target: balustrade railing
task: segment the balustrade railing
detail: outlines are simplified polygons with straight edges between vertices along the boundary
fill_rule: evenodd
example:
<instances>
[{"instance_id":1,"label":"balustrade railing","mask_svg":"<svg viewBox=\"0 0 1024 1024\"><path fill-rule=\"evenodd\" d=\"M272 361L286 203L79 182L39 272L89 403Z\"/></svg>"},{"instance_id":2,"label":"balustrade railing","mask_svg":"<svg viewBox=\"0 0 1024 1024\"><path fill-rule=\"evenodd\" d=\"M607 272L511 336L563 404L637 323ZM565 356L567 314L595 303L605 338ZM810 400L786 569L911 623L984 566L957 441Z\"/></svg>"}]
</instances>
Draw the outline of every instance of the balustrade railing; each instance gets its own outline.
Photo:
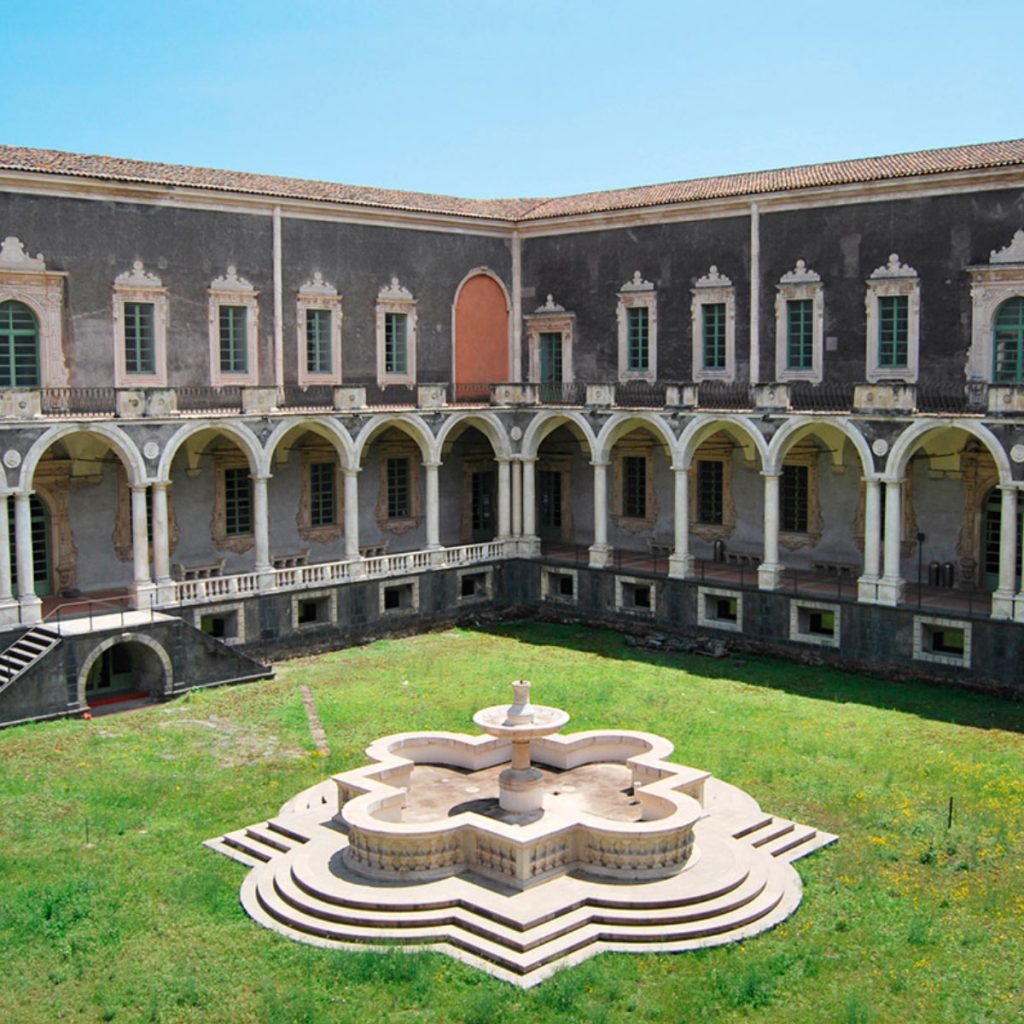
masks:
<instances>
[{"instance_id":1,"label":"balustrade railing","mask_svg":"<svg viewBox=\"0 0 1024 1024\"><path fill-rule=\"evenodd\" d=\"M62 417L90 415L113 416L116 411L116 389L112 387L59 387L40 389L42 413L49 416Z\"/></svg>"},{"instance_id":2,"label":"balustrade railing","mask_svg":"<svg viewBox=\"0 0 1024 1024\"><path fill-rule=\"evenodd\" d=\"M242 406L242 390L240 386L231 385L222 387L202 386L183 386L175 389L178 412L215 412L238 413Z\"/></svg>"},{"instance_id":3,"label":"balustrade railing","mask_svg":"<svg viewBox=\"0 0 1024 1024\"><path fill-rule=\"evenodd\" d=\"M849 412L853 407L854 385L843 383L824 383L812 384L808 382L793 382L789 390L791 408L795 411L822 412L830 413L839 412Z\"/></svg>"},{"instance_id":4,"label":"balustrade railing","mask_svg":"<svg viewBox=\"0 0 1024 1024\"><path fill-rule=\"evenodd\" d=\"M470 404L477 405L482 404L486 405L490 403L492 385L488 383L476 382L456 382L451 387L450 391L452 404Z\"/></svg>"},{"instance_id":5,"label":"balustrade railing","mask_svg":"<svg viewBox=\"0 0 1024 1024\"><path fill-rule=\"evenodd\" d=\"M638 380L632 381L622 381L615 384L615 404L622 407L643 408L660 408L665 405L666 391L667 384L663 383Z\"/></svg>"},{"instance_id":6,"label":"balustrade railing","mask_svg":"<svg viewBox=\"0 0 1024 1024\"><path fill-rule=\"evenodd\" d=\"M334 385L316 384L307 386L291 385L284 385L278 388L278 406L282 409L307 409L332 410L334 406Z\"/></svg>"},{"instance_id":7,"label":"balustrade railing","mask_svg":"<svg viewBox=\"0 0 1024 1024\"><path fill-rule=\"evenodd\" d=\"M918 383L916 390L916 401L917 411L921 413L942 414L960 414L968 411L969 406L967 392L963 385L951 385L935 383Z\"/></svg>"},{"instance_id":8,"label":"balustrade railing","mask_svg":"<svg viewBox=\"0 0 1024 1024\"><path fill-rule=\"evenodd\" d=\"M736 383L720 381L701 381L698 386L698 408L703 409L749 409L753 408L750 385L746 383Z\"/></svg>"},{"instance_id":9,"label":"balustrade railing","mask_svg":"<svg viewBox=\"0 0 1024 1024\"><path fill-rule=\"evenodd\" d=\"M538 400L541 404L562 405L584 405L586 394L586 384L581 382L543 382L536 385L537 389Z\"/></svg>"}]
</instances>

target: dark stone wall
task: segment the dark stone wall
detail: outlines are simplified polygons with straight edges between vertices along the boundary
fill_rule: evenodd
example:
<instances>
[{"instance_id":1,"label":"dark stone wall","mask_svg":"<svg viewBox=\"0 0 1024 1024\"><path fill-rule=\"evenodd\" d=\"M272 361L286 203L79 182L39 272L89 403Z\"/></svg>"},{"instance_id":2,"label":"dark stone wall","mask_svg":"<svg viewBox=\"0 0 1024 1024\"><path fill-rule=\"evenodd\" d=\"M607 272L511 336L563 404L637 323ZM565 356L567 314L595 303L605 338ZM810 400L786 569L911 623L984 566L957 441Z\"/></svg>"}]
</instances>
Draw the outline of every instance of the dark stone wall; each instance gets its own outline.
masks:
<instances>
[{"instance_id":1,"label":"dark stone wall","mask_svg":"<svg viewBox=\"0 0 1024 1024\"><path fill-rule=\"evenodd\" d=\"M749 219L736 217L525 239L523 246L523 311L530 314L551 292L555 302L576 315L573 351L575 378L583 382L615 381L618 373L617 294L637 270L657 287L657 353L659 378L670 381L689 380L692 374L691 288L696 280L708 273L709 265L716 264L720 273L730 278L736 290L736 349L738 378L746 378L749 355ZM528 369L528 353L524 351L524 380Z\"/></svg>"}]
</instances>

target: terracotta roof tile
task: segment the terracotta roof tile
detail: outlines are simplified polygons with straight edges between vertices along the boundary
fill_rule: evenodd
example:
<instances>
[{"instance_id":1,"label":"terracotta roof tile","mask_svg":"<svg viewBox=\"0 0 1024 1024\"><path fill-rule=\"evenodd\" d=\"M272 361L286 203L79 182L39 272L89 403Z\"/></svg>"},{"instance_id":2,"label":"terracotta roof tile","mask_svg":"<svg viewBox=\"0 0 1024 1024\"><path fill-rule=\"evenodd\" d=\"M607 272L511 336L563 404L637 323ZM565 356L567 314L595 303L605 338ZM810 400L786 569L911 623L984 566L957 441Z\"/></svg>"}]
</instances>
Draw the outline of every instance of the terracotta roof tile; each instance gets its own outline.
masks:
<instances>
[{"instance_id":1,"label":"terracotta roof tile","mask_svg":"<svg viewBox=\"0 0 1024 1024\"><path fill-rule=\"evenodd\" d=\"M513 222L642 208L805 189L1024 164L1024 139L973 145L667 183L547 199L472 199L341 184L285 177L148 162L129 159L0 145L0 169L148 184L165 187L194 188L367 207Z\"/></svg>"}]
</instances>

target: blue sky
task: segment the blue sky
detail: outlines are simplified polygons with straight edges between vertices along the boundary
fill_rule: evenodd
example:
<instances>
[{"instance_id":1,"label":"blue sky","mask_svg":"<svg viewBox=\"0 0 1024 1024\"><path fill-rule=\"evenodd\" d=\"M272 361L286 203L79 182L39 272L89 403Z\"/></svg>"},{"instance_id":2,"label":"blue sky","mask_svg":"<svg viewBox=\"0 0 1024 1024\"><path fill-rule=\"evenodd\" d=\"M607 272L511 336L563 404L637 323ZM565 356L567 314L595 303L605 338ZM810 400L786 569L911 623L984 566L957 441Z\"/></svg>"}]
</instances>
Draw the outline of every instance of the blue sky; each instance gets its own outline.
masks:
<instances>
[{"instance_id":1,"label":"blue sky","mask_svg":"<svg viewBox=\"0 0 1024 1024\"><path fill-rule=\"evenodd\" d=\"M829 3L679 2L493 2L489 0L293 0L121 2L110 0L0 0L5 56L0 111L0 142L469 196L552 195L1024 136L1024 77L1012 60L1024 23L1021 0Z\"/></svg>"}]
</instances>

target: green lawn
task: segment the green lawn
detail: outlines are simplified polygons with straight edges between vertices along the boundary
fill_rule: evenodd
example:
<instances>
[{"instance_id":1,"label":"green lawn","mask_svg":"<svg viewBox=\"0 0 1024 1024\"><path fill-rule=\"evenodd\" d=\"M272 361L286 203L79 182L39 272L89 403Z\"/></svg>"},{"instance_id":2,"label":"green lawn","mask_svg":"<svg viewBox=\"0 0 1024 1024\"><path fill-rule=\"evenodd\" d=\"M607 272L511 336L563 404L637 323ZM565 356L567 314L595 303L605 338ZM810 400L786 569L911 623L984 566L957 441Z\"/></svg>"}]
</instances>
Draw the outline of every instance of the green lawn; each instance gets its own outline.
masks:
<instances>
[{"instance_id":1,"label":"green lawn","mask_svg":"<svg viewBox=\"0 0 1024 1024\"><path fill-rule=\"evenodd\" d=\"M318 1022L323 1021L543 1021L1004 1022L1024 1018L1024 705L924 685L896 684L754 657L714 660L636 651L616 634L576 627L516 625L489 631L453 630L281 664L276 681L191 695L174 703L105 718L25 726L0 732L0 911L0 1021ZM285 798L331 773L363 762L362 749L378 735L412 728L472 731L472 711L508 699L510 681L532 678L536 701L569 709L573 728L619 726L661 732L676 744L676 759L710 771L752 793L766 810L840 834L840 843L797 863L805 884L804 904L786 924L744 944L681 955L604 954L525 993L438 954L329 952L290 942L248 921L236 898L246 869L201 847L201 840L274 814ZM311 685L332 751L326 758L314 752L299 687Z\"/></svg>"}]
</instances>

